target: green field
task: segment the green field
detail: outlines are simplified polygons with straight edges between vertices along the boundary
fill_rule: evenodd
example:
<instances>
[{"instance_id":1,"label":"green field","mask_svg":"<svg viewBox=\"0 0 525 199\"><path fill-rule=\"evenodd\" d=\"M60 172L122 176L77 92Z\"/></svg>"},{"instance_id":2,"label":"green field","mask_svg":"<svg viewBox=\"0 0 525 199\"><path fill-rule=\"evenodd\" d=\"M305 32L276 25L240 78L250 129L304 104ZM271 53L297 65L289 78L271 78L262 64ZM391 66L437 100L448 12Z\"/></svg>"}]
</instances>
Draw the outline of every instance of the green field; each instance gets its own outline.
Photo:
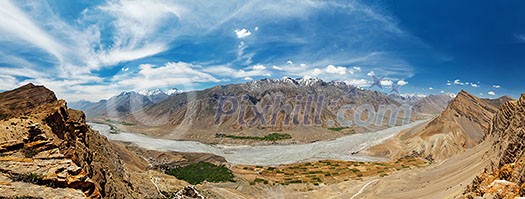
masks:
<instances>
[{"instance_id":1,"label":"green field","mask_svg":"<svg viewBox=\"0 0 525 199\"><path fill-rule=\"evenodd\" d=\"M288 134L273 133L263 137L251 136L245 136L227 135L222 135L218 137L224 137L234 139L244 139L251 140L270 141L275 141L280 140L291 139L292 137L292 136Z\"/></svg>"},{"instance_id":2,"label":"green field","mask_svg":"<svg viewBox=\"0 0 525 199\"><path fill-rule=\"evenodd\" d=\"M204 181L213 182L220 182L233 181L234 176L230 170L223 165L218 166L211 163L205 162L201 162L193 164L187 166L171 169L166 171L166 174L172 175L181 180L187 181L191 184L198 184Z\"/></svg>"}]
</instances>

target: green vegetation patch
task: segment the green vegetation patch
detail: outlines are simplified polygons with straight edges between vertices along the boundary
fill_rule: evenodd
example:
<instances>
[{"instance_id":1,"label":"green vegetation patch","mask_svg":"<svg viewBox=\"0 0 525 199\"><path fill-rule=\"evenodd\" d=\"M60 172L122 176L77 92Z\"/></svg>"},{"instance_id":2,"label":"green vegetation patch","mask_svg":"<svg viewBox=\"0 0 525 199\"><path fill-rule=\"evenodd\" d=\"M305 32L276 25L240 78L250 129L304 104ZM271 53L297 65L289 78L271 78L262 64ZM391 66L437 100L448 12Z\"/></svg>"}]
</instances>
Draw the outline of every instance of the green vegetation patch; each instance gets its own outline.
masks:
<instances>
[{"instance_id":1,"label":"green vegetation patch","mask_svg":"<svg viewBox=\"0 0 525 199\"><path fill-rule=\"evenodd\" d=\"M336 131L340 131L349 127L331 127L333 128L328 128L328 130Z\"/></svg>"},{"instance_id":2,"label":"green vegetation patch","mask_svg":"<svg viewBox=\"0 0 525 199\"><path fill-rule=\"evenodd\" d=\"M221 134L221 135L217 137L224 137L234 139L245 139L252 140L269 141L273 141L291 139L292 137L292 136L288 134L273 133L263 137L251 136L245 136L227 135Z\"/></svg>"},{"instance_id":3,"label":"green vegetation patch","mask_svg":"<svg viewBox=\"0 0 525 199\"><path fill-rule=\"evenodd\" d=\"M233 181L234 176L230 170L223 165L218 166L211 163L205 162L201 162L193 164L187 166L171 169L166 171L166 174L172 175L181 180L183 180L195 185L204 182L202 181L215 182L220 182Z\"/></svg>"}]
</instances>

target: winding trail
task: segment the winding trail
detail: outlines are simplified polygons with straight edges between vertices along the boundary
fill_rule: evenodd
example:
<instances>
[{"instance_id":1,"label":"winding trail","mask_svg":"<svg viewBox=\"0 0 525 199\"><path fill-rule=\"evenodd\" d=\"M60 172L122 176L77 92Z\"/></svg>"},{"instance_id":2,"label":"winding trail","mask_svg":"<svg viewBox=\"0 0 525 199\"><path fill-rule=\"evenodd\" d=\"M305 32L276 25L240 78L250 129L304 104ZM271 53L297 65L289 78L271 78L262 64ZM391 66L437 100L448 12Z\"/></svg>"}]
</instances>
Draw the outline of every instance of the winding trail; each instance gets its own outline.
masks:
<instances>
[{"instance_id":1,"label":"winding trail","mask_svg":"<svg viewBox=\"0 0 525 199\"><path fill-rule=\"evenodd\" d=\"M379 181L379 179L374 179L376 180L373 180L364 185L358 192L353 195L350 199L353 199L360 195L368 186Z\"/></svg>"}]
</instances>

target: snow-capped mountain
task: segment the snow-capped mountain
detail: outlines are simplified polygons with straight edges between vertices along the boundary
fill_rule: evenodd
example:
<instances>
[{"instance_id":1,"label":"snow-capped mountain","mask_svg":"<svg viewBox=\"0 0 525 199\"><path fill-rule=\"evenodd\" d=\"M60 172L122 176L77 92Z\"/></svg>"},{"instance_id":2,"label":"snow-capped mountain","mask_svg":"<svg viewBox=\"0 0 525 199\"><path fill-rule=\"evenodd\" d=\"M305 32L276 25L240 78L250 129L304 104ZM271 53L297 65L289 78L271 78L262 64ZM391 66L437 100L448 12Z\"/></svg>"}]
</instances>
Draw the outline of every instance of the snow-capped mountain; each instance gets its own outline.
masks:
<instances>
[{"instance_id":1,"label":"snow-capped mountain","mask_svg":"<svg viewBox=\"0 0 525 199\"><path fill-rule=\"evenodd\" d=\"M144 96L153 96L166 95L171 96L171 95L183 93L183 91L176 88L173 88L166 91L164 91L160 89L142 90L137 93Z\"/></svg>"},{"instance_id":2,"label":"snow-capped mountain","mask_svg":"<svg viewBox=\"0 0 525 199\"><path fill-rule=\"evenodd\" d=\"M166 94L171 96L172 95L183 93L183 91L176 88L173 88L165 92Z\"/></svg>"},{"instance_id":3,"label":"snow-capped mountain","mask_svg":"<svg viewBox=\"0 0 525 199\"><path fill-rule=\"evenodd\" d=\"M304 77L300 79L299 78L298 83L304 86L311 86L315 85L320 82L322 82L324 81L319 78L315 77Z\"/></svg>"},{"instance_id":4,"label":"snow-capped mountain","mask_svg":"<svg viewBox=\"0 0 525 199\"><path fill-rule=\"evenodd\" d=\"M140 95L149 96L153 96L158 95L165 94L162 90L158 89L153 89L149 90L142 90L138 92Z\"/></svg>"},{"instance_id":5,"label":"snow-capped mountain","mask_svg":"<svg viewBox=\"0 0 525 199\"><path fill-rule=\"evenodd\" d=\"M138 94L145 96L149 99L154 103L156 103L162 101L166 99L170 96L182 93L183 91L176 88L173 88L166 91L165 92L160 89L143 90L138 92Z\"/></svg>"}]
</instances>

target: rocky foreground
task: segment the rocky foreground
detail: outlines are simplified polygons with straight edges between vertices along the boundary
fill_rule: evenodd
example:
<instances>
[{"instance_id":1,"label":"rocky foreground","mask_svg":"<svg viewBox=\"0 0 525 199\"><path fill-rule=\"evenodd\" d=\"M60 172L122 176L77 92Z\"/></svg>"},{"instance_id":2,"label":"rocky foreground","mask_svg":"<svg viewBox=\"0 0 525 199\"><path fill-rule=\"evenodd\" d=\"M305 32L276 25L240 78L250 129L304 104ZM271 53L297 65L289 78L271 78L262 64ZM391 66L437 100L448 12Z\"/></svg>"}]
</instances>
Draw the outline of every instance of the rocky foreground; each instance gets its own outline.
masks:
<instances>
[{"instance_id":1,"label":"rocky foreground","mask_svg":"<svg viewBox=\"0 0 525 199\"><path fill-rule=\"evenodd\" d=\"M469 186L465 192L466 198L474 198L480 196L491 198L514 198L520 196L525 196L525 93L521 97L518 101L512 101L505 103L492 120L490 131L487 141L491 143L492 148L489 154L491 157L491 164L486 168L484 172L477 176Z\"/></svg>"},{"instance_id":2,"label":"rocky foreground","mask_svg":"<svg viewBox=\"0 0 525 199\"><path fill-rule=\"evenodd\" d=\"M56 99L54 93L44 87L30 84L12 91L0 93L0 198L139 198L162 198L164 193L175 193L180 190L180 194L192 191L182 189L187 183L153 170L148 170L140 166L144 160L124 147L111 143L103 136L91 130L85 122L85 117L82 112L70 109L66 105L65 101Z\"/></svg>"}]
</instances>

